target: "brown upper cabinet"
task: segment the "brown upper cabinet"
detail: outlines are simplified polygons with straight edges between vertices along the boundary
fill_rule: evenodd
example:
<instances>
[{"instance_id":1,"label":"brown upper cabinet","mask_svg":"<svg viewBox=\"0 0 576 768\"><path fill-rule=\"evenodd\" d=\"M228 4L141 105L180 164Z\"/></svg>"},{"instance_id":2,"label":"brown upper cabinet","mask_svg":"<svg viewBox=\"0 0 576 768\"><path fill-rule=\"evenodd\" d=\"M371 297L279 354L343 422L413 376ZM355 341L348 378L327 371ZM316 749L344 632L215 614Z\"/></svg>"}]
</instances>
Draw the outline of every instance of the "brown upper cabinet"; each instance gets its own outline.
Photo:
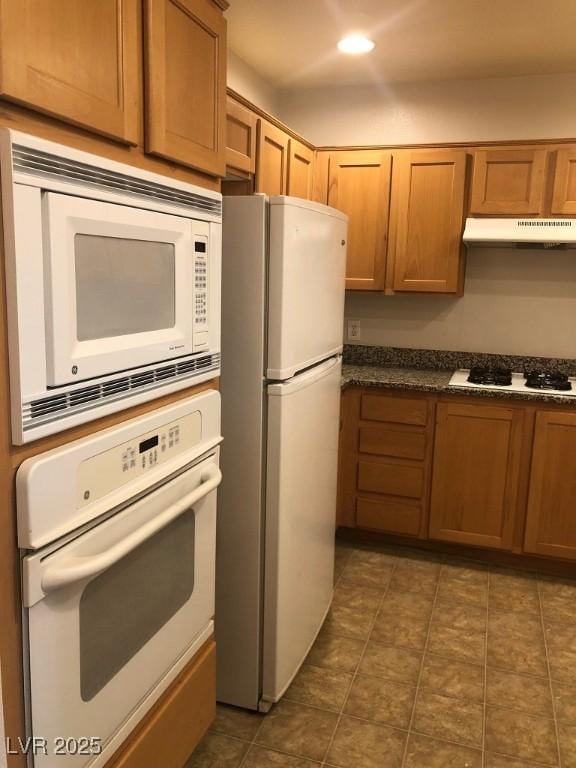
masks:
<instances>
[{"instance_id":1,"label":"brown upper cabinet","mask_svg":"<svg viewBox=\"0 0 576 768\"><path fill-rule=\"evenodd\" d=\"M548 151L544 149L494 149L486 151L475 151L474 156L474 168L471 193L470 213L476 215L538 215L542 213L544 204L547 160Z\"/></svg>"},{"instance_id":2,"label":"brown upper cabinet","mask_svg":"<svg viewBox=\"0 0 576 768\"><path fill-rule=\"evenodd\" d=\"M570 215L576 215L576 149L562 149L557 151L551 209L551 214Z\"/></svg>"},{"instance_id":3,"label":"brown upper cabinet","mask_svg":"<svg viewBox=\"0 0 576 768\"><path fill-rule=\"evenodd\" d=\"M271 195L281 195L287 193L288 175L289 136L279 128L262 118L259 122L256 173L256 192L261 192Z\"/></svg>"},{"instance_id":4,"label":"brown upper cabinet","mask_svg":"<svg viewBox=\"0 0 576 768\"><path fill-rule=\"evenodd\" d=\"M147 151L162 157L216 176L225 174L226 118L226 23L221 10L210 0L145 0L146 58L145 71L147 106L146 122Z\"/></svg>"},{"instance_id":5,"label":"brown upper cabinet","mask_svg":"<svg viewBox=\"0 0 576 768\"><path fill-rule=\"evenodd\" d=\"M391 153L386 151L366 150L330 152L328 175L328 204L346 213L349 217L347 253L346 288L357 290L384 290L385 285L391 170Z\"/></svg>"},{"instance_id":6,"label":"brown upper cabinet","mask_svg":"<svg viewBox=\"0 0 576 768\"><path fill-rule=\"evenodd\" d=\"M537 412L532 459L525 541L525 552L576 560L576 516L574 512L574 501L576 497L576 413L549 411Z\"/></svg>"},{"instance_id":7,"label":"brown upper cabinet","mask_svg":"<svg viewBox=\"0 0 576 768\"><path fill-rule=\"evenodd\" d=\"M139 134L140 81L139 70L141 50L140 41L141 20L138 0L101 0L87 3L74 0L0 0L0 95L23 105L131 144L138 144Z\"/></svg>"},{"instance_id":8,"label":"brown upper cabinet","mask_svg":"<svg viewBox=\"0 0 576 768\"><path fill-rule=\"evenodd\" d=\"M522 410L489 405L441 403L437 409L430 519L430 538L452 542L501 549L511 549L519 485L520 458L523 435L524 414Z\"/></svg>"},{"instance_id":9,"label":"brown upper cabinet","mask_svg":"<svg viewBox=\"0 0 576 768\"><path fill-rule=\"evenodd\" d=\"M436 150L428 151L400 152L394 155L391 214L391 236L389 252L389 274L388 287L397 292L460 293L463 286L464 261L462 239L466 174L466 153L462 150Z\"/></svg>"},{"instance_id":10,"label":"brown upper cabinet","mask_svg":"<svg viewBox=\"0 0 576 768\"><path fill-rule=\"evenodd\" d=\"M248 174L254 174L256 169L257 126L258 119L255 113L230 97L227 97L226 164L228 168Z\"/></svg>"},{"instance_id":11,"label":"brown upper cabinet","mask_svg":"<svg viewBox=\"0 0 576 768\"><path fill-rule=\"evenodd\" d=\"M306 199L312 199L313 195L313 191L314 151L307 146L291 137L289 145L289 153L287 187L287 194L293 196L300 197Z\"/></svg>"}]
</instances>

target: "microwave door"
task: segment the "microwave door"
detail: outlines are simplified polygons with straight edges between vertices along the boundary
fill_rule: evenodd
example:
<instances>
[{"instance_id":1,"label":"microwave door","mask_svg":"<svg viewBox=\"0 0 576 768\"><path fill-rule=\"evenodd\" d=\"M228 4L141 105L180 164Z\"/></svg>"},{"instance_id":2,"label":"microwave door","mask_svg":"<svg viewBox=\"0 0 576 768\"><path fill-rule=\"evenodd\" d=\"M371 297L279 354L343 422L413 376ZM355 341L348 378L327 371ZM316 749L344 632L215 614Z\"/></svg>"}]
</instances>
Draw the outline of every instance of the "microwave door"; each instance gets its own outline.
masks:
<instances>
[{"instance_id":1,"label":"microwave door","mask_svg":"<svg viewBox=\"0 0 576 768\"><path fill-rule=\"evenodd\" d=\"M48 386L58 386L176 358L193 352L194 240L191 222L185 218L47 192L43 198L45 228L44 233ZM194 231L198 230L198 222L194 222Z\"/></svg>"}]
</instances>

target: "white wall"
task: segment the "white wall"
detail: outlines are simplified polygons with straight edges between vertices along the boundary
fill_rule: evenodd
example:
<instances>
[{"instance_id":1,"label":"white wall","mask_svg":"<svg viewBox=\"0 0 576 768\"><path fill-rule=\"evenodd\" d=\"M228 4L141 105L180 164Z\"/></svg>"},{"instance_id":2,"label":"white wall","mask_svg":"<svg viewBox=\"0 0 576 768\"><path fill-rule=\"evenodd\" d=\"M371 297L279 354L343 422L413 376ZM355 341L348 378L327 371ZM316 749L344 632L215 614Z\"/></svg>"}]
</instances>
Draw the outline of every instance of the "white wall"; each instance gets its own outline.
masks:
<instances>
[{"instance_id":1,"label":"white wall","mask_svg":"<svg viewBox=\"0 0 576 768\"><path fill-rule=\"evenodd\" d=\"M275 115L279 114L279 93L274 87L243 60L228 49L227 74L227 85L253 103L270 113Z\"/></svg>"},{"instance_id":2,"label":"white wall","mask_svg":"<svg viewBox=\"0 0 576 768\"><path fill-rule=\"evenodd\" d=\"M279 116L287 124L317 145L395 144L576 137L576 74L504 78L478 80L391 84L379 86L360 86L283 92L280 97Z\"/></svg>"},{"instance_id":3,"label":"white wall","mask_svg":"<svg viewBox=\"0 0 576 768\"><path fill-rule=\"evenodd\" d=\"M415 348L572 358L576 358L576 252L519 251L508 249L477 249L469 252L464 297L457 299L439 296L394 295L348 293L346 301L346 318L361 319L361 344Z\"/></svg>"}]
</instances>

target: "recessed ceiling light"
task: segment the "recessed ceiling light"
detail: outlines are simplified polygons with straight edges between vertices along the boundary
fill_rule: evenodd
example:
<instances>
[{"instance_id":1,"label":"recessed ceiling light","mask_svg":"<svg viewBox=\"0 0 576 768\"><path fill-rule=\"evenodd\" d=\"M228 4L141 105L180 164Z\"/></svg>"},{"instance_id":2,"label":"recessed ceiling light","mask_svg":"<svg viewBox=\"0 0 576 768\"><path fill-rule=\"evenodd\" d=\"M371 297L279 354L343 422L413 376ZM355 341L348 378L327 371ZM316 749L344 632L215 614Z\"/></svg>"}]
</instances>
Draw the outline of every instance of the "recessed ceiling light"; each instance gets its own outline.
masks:
<instances>
[{"instance_id":1,"label":"recessed ceiling light","mask_svg":"<svg viewBox=\"0 0 576 768\"><path fill-rule=\"evenodd\" d=\"M375 46L375 43L364 36L357 34L353 34L344 38L338 42L337 46L340 51L347 54L362 54L367 53L373 50Z\"/></svg>"}]
</instances>

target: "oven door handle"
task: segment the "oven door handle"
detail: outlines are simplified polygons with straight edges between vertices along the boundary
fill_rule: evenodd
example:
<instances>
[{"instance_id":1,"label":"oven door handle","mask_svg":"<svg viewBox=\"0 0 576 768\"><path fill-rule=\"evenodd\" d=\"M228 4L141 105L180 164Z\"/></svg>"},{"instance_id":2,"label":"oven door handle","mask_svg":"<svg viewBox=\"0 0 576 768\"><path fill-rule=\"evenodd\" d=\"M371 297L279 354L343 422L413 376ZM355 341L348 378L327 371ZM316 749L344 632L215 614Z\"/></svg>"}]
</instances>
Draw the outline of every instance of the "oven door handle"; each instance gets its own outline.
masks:
<instances>
[{"instance_id":1,"label":"oven door handle","mask_svg":"<svg viewBox=\"0 0 576 768\"><path fill-rule=\"evenodd\" d=\"M161 513L104 552L88 557L68 556L64 554L58 558L58 562L48 563L41 577L41 588L45 594L85 579L94 577L102 573L121 560L140 545L160 531L204 497L216 489L221 482L222 474L218 467L213 466L202 474L200 485Z\"/></svg>"}]
</instances>

